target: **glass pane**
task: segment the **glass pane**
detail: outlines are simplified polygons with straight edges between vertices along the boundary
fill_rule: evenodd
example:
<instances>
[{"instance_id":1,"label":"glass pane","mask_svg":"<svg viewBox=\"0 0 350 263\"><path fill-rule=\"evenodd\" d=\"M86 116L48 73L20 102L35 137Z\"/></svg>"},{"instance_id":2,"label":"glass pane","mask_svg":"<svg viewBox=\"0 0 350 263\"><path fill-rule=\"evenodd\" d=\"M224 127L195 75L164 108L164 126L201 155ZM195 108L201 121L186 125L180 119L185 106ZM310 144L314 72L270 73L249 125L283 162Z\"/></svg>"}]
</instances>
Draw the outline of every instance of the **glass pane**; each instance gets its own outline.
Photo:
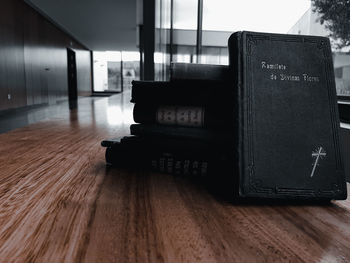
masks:
<instances>
[{"instance_id":1,"label":"glass pane","mask_svg":"<svg viewBox=\"0 0 350 263\"><path fill-rule=\"evenodd\" d=\"M350 99L350 55L347 53L336 52L333 57L335 72L335 78L337 91L337 95L340 96L349 96Z\"/></svg>"},{"instance_id":2,"label":"glass pane","mask_svg":"<svg viewBox=\"0 0 350 263\"><path fill-rule=\"evenodd\" d=\"M286 33L295 23L310 7L310 0L290 0L288 1L274 0L203 0L203 30L229 31L231 32L244 30L265 32Z\"/></svg>"},{"instance_id":3,"label":"glass pane","mask_svg":"<svg viewBox=\"0 0 350 263\"><path fill-rule=\"evenodd\" d=\"M140 79L140 53L138 52L127 52L123 51L122 53L123 67L123 89L126 90L131 88L131 81L136 80Z\"/></svg>"},{"instance_id":4,"label":"glass pane","mask_svg":"<svg viewBox=\"0 0 350 263\"><path fill-rule=\"evenodd\" d=\"M202 53L200 57L200 63L203 64L213 64L224 65L228 65L228 49L225 47L203 47L202 49Z\"/></svg>"},{"instance_id":5,"label":"glass pane","mask_svg":"<svg viewBox=\"0 0 350 263\"><path fill-rule=\"evenodd\" d=\"M122 91L122 82L123 84L123 90L127 89L131 87L131 81L140 78L140 67L139 69L140 57L139 52L131 52L109 51L104 52L93 52L94 64L94 92L118 92ZM123 60L123 66L122 63L122 58Z\"/></svg>"},{"instance_id":6,"label":"glass pane","mask_svg":"<svg viewBox=\"0 0 350 263\"><path fill-rule=\"evenodd\" d=\"M107 61L108 71L108 91L120 91L121 89L121 63L120 61L118 62Z\"/></svg>"},{"instance_id":7,"label":"glass pane","mask_svg":"<svg viewBox=\"0 0 350 263\"><path fill-rule=\"evenodd\" d=\"M156 19L155 40L155 52L154 56L155 70L155 80L167 80L169 77L170 55L170 26L171 0L156 0Z\"/></svg>"},{"instance_id":8,"label":"glass pane","mask_svg":"<svg viewBox=\"0 0 350 263\"><path fill-rule=\"evenodd\" d=\"M196 47L192 45L175 45L173 49L174 50L173 61L173 62L184 63L195 63L196 61Z\"/></svg>"},{"instance_id":9,"label":"glass pane","mask_svg":"<svg viewBox=\"0 0 350 263\"><path fill-rule=\"evenodd\" d=\"M107 69L108 67L106 59L106 55L105 52L93 52L93 59L94 65L93 63L94 71L94 91L97 92L102 92L106 90L108 90L108 71Z\"/></svg>"},{"instance_id":10,"label":"glass pane","mask_svg":"<svg viewBox=\"0 0 350 263\"><path fill-rule=\"evenodd\" d=\"M199 58L199 63L221 64L228 65L227 39L232 32L244 30L263 32L299 34L308 35L329 36L329 32L319 21L319 14L312 12L311 0L268 0L264 1L258 0L203 0L203 6L202 53ZM178 62L193 63L197 62L196 49L197 9L198 0L174 0L174 37L172 45L173 57L173 62ZM169 4L164 4L167 0L157 0L159 13L157 17L160 30L158 30L156 39L157 45L155 58L156 66L156 70L160 79L164 78L164 72L167 71L169 61L169 33L162 32L162 28L168 30L169 26ZM333 53L337 94L341 96L350 96L350 57L349 48L340 50L333 49Z\"/></svg>"},{"instance_id":11,"label":"glass pane","mask_svg":"<svg viewBox=\"0 0 350 263\"><path fill-rule=\"evenodd\" d=\"M175 29L187 29L196 30L197 28L197 12L198 0L173 0L174 2L174 18L173 25Z\"/></svg>"}]
</instances>

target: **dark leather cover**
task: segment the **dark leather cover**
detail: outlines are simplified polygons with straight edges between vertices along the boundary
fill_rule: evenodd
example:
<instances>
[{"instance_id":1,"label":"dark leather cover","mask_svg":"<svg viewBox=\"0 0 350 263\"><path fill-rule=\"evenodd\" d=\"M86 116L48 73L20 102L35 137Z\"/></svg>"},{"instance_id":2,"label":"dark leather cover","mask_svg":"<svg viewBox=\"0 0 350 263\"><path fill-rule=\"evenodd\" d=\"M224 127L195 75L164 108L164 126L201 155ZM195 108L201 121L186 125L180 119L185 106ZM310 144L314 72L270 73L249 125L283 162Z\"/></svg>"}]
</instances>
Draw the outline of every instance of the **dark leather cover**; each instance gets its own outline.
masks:
<instances>
[{"instance_id":1,"label":"dark leather cover","mask_svg":"<svg viewBox=\"0 0 350 263\"><path fill-rule=\"evenodd\" d=\"M176 138L180 139L184 141L189 140L196 140L217 143L226 145L232 143L233 138L231 130L219 129L191 128L193 127L181 127L161 125L153 124L133 124L129 126L131 135L141 136L145 137L149 137L164 138L164 137L171 138Z\"/></svg>"},{"instance_id":2,"label":"dark leather cover","mask_svg":"<svg viewBox=\"0 0 350 263\"><path fill-rule=\"evenodd\" d=\"M230 153L217 148L217 145L211 142L205 142L197 140L183 141L172 138L144 137L129 136L108 140L104 140L102 144L106 147L106 153L105 157L107 163L116 167L120 167L142 169L147 169L159 172L163 172L178 175L207 176L214 176L218 181L218 177L225 173L230 166ZM218 171L222 171L221 173L217 174Z\"/></svg>"},{"instance_id":3,"label":"dark leather cover","mask_svg":"<svg viewBox=\"0 0 350 263\"><path fill-rule=\"evenodd\" d=\"M158 105L181 105L204 106L221 103L225 106L228 102L227 97L223 97L223 92L227 92L231 87L228 83L216 81L198 81L187 81L168 82L158 81L132 81L131 103L138 103Z\"/></svg>"},{"instance_id":4,"label":"dark leather cover","mask_svg":"<svg viewBox=\"0 0 350 263\"><path fill-rule=\"evenodd\" d=\"M193 80L216 81L222 81L226 82L229 78L229 67L224 65L203 64L189 63L172 63L170 69L170 81L189 81Z\"/></svg>"},{"instance_id":5,"label":"dark leather cover","mask_svg":"<svg viewBox=\"0 0 350 263\"><path fill-rule=\"evenodd\" d=\"M231 71L235 78L235 122L237 126L234 148L236 159L235 175L239 175L238 180L239 187L238 192L239 197L284 198L329 199L345 199L347 196L342 156L339 141L339 123L332 57L329 39L322 37L244 32L236 32L229 38L229 50Z\"/></svg>"}]
</instances>

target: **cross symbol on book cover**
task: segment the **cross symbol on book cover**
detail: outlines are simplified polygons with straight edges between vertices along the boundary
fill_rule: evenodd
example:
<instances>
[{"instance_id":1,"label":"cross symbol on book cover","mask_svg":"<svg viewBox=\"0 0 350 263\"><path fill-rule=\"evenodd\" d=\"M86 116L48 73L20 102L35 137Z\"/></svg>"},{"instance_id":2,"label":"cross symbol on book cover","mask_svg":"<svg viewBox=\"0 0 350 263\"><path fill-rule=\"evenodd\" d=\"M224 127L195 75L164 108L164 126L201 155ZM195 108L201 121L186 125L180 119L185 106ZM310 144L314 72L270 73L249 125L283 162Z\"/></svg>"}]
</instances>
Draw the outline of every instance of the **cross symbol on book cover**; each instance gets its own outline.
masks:
<instances>
[{"instance_id":1,"label":"cross symbol on book cover","mask_svg":"<svg viewBox=\"0 0 350 263\"><path fill-rule=\"evenodd\" d=\"M326 153L324 149L321 146L313 152L312 153L312 157L315 158L315 162L313 164L313 168L311 174L310 178L311 177L313 177L313 176L317 165L318 167L320 159L324 158L326 155Z\"/></svg>"}]
</instances>

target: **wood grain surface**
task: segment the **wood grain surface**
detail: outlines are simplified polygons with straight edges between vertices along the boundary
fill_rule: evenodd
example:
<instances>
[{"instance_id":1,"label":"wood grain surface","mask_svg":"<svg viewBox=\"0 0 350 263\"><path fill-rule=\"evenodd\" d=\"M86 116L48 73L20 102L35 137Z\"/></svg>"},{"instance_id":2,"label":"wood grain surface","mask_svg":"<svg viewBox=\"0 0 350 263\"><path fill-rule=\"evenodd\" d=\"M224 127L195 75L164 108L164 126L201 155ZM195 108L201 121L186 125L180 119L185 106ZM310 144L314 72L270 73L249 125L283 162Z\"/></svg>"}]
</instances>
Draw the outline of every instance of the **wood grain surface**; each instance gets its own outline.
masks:
<instances>
[{"instance_id":1,"label":"wood grain surface","mask_svg":"<svg viewBox=\"0 0 350 263\"><path fill-rule=\"evenodd\" d=\"M7 262L350 262L350 200L333 202L329 204L282 204L254 203L237 204L224 201L211 194L202 186L184 178L178 178L168 175L105 167L104 150L99 144L103 138L127 135L130 122L131 107L127 102L128 97L118 96L96 100L82 99L77 110L62 110L59 115L53 116L48 120L0 135L0 262Z\"/></svg>"}]
</instances>

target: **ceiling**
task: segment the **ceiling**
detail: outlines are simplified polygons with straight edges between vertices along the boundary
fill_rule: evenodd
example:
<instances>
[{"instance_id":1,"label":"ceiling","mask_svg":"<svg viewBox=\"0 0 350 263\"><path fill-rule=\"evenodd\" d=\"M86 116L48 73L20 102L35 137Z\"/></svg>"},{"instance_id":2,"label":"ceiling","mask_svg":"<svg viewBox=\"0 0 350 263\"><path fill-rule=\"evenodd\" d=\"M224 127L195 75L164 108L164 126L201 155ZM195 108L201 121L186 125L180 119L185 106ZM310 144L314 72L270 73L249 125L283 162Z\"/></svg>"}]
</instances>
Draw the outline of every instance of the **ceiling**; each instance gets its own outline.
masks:
<instances>
[{"instance_id":1,"label":"ceiling","mask_svg":"<svg viewBox=\"0 0 350 263\"><path fill-rule=\"evenodd\" d=\"M136 45L136 0L55 0L24 0L40 12L47 16L89 49L96 51L115 50L137 50Z\"/></svg>"}]
</instances>

